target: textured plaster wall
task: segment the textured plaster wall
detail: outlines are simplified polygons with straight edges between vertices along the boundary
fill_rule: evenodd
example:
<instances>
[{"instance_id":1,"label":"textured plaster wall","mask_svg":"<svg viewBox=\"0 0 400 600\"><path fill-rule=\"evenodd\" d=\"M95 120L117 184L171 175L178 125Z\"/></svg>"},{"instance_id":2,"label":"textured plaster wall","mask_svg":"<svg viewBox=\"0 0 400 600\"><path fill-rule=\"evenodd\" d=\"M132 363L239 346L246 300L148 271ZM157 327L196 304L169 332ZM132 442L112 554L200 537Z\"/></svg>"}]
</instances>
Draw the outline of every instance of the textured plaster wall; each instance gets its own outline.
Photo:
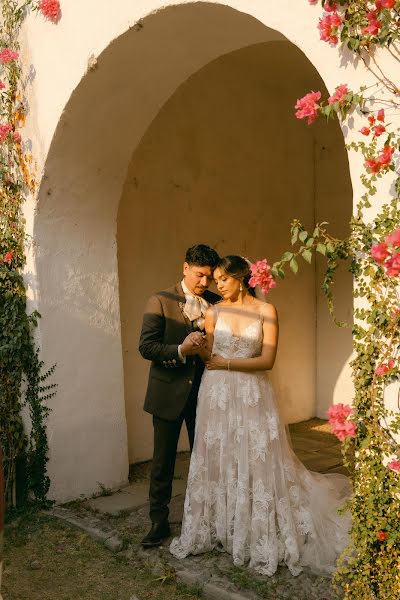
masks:
<instances>
[{"instance_id":1,"label":"textured plaster wall","mask_svg":"<svg viewBox=\"0 0 400 600\"><path fill-rule=\"evenodd\" d=\"M272 262L290 245L289 223L296 216L310 228L314 225L316 206L321 214L330 203L333 207L329 213L340 222L351 215L352 199L341 130L335 122L314 130L293 119L293 100L300 86L321 87L322 82L310 63L296 47L287 42L281 41L254 45L220 57L189 78L169 100L156 117L132 156L120 204L118 219L118 250L126 409L128 423L129 457L131 462L150 458L152 449L151 417L143 413L142 407L147 379L148 364L139 357L137 347L143 309L148 294L179 281L185 248L197 242L210 243L222 255L237 253L255 259L267 256ZM316 415L319 396L316 390L317 314L315 267L303 265L300 277L291 276L267 298L276 304L279 312L281 331L278 359L272 375L285 419L293 423ZM324 152L330 154L331 171L321 174ZM343 365L347 358L339 339L334 350ZM325 380L321 393L332 401L332 386ZM322 362L331 353L327 346L318 349ZM325 148L315 155L316 135ZM323 338L327 333L324 322L317 337ZM343 173L343 181L336 178L337 171Z\"/></svg>"},{"instance_id":2,"label":"textured plaster wall","mask_svg":"<svg viewBox=\"0 0 400 600\"><path fill-rule=\"evenodd\" d=\"M38 308L42 315L38 338L46 365L57 363L56 379L59 386L49 419L51 495L60 501L95 492L99 481L108 486L118 486L127 480L128 458L118 280L117 243L117 212L131 157L151 123L168 100L189 77L220 56L257 43L287 39L300 49L317 70L329 91L345 80L355 87L372 81L370 75L319 41L316 26L320 12L306 2L296 3L295 19L292 0L253 0L232 0L226 3L160 2L156 0L119 0L117 7L106 0L69 0L63 7L63 18L56 27L33 15L27 20L23 33L23 57L27 65L32 65L27 91L29 109L27 130L38 165L39 192L26 206L27 227L34 240L29 252L26 278L32 307ZM357 177L360 167L357 156L351 158L350 167L355 193L359 192ZM295 98L308 91L308 85L299 85ZM299 136L306 136L304 124L297 123ZM143 295L155 287L148 282ZM170 258L178 257L177 246ZM301 152L310 152L306 144Z\"/></svg>"}]
</instances>

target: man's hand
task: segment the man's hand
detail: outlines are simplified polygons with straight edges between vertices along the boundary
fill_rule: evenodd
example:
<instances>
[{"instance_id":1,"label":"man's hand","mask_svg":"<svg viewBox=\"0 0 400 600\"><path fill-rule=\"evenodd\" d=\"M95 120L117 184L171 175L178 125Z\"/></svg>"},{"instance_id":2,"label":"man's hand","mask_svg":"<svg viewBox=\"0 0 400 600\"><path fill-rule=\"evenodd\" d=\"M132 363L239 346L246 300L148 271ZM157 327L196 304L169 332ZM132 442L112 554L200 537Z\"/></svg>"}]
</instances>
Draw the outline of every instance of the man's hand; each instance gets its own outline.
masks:
<instances>
[{"instance_id":1,"label":"man's hand","mask_svg":"<svg viewBox=\"0 0 400 600\"><path fill-rule=\"evenodd\" d=\"M198 354L201 349L205 347L206 341L206 336L201 332L192 332L186 337L180 347L181 352L183 356L189 355L193 355Z\"/></svg>"}]
</instances>

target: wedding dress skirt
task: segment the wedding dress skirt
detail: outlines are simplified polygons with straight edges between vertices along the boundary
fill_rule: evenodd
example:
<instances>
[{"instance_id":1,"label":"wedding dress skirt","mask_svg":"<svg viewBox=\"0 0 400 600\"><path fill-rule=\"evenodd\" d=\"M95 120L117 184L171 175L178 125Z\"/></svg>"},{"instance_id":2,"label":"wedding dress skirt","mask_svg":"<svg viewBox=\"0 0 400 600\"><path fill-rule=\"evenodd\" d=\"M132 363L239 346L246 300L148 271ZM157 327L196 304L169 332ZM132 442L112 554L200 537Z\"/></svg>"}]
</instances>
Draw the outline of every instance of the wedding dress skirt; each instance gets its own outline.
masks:
<instances>
[{"instance_id":1,"label":"wedding dress skirt","mask_svg":"<svg viewBox=\"0 0 400 600\"><path fill-rule=\"evenodd\" d=\"M324 475L308 471L295 455L287 439L285 428L280 421L272 388L265 371L249 373L221 370L204 372L199 392L195 439L189 471L181 535L170 543L170 552L179 559L191 554L199 554L216 548L231 553L235 565L239 566L247 564L258 572L270 576L274 574L279 564L286 564L293 575L298 575L305 566L320 574L328 574L334 570L337 557L348 544L349 514L339 515L338 509L350 492L348 478L338 474ZM228 321L219 312L215 328L213 352L229 358L260 356L262 341L262 320L257 317L240 336L234 336Z\"/></svg>"}]
</instances>

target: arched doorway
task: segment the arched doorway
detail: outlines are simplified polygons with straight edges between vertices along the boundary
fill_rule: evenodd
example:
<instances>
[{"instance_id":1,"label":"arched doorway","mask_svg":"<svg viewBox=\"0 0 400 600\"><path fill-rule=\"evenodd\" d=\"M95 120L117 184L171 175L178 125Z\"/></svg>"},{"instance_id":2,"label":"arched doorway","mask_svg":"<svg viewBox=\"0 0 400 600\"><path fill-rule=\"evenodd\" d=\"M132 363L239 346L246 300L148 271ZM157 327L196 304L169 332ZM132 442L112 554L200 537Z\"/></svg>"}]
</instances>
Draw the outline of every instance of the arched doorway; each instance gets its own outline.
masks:
<instances>
[{"instance_id":1,"label":"arched doorway","mask_svg":"<svg viewBox=\"0 0 400 600\"><path fill-rule=\"evenodd\" d=\"M151 292L178 279L185 246L200 240L216 245L221 253L240 252L252 258L267 255L272 259L287 247L289 219L297 215L311 226L335 197L333 213L340 227L351 214L351 193L349 181L339 182L331 165L347 161L338 124L308 129L292 117L295 98L323 81L303 54L278 33L245 14L223 6L200 3L168 8L155 14L113 42L99 58L96 69L88 73L73 94L60 121L46 163L45 178L41 186L35 229L40 299L42 345L47 362L57 361L59 390L50 419L52 495L63 500L96 490L98 482L113 488L127 478L128 462L150 457L149 419L140 411L147 370L135 350L143 299ZM281 357L275 377L290 419L298 420L317 413L316 372L318 339L322 339L328 325L316 327L319 305L314 269L306 268L300 278L292 278L270 299L279 305L282 325ZM160 227L161 217L169 222L170 206L174 207L177 231L164 226L165 242L155 249L151 223ZM214 222L210 228L210 213L226 217L221 231ZM204 208L199 224L191 220L199 201ZM339 341L337 354L339 364L348 358ZM117 257L117 221L119 205L119 269ZM176 122L180 131L171 142ZM232 212L226 212L227 201L232 201ZM166 262L165 243L171 250ZM127 404L128 434L124 415ZM121 350L121 321L124 344ZM155 168L158 178L150 177Z\"/></svg>"}]
</instances>

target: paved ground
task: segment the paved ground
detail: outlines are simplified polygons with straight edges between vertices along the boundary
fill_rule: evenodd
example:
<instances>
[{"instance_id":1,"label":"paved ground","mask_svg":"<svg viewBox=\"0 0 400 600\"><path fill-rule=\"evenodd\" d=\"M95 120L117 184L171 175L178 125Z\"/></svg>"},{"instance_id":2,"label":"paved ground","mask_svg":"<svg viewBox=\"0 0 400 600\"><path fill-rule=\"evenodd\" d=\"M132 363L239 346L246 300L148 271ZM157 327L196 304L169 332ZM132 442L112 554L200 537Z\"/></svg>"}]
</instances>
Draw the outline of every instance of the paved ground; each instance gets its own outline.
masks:
<instances>
[{"instance_id":1,"label":"paved ground","mask_svg":"<svg viewBox=\"0 0 400 600\"><path fill-rule=\"evenodd\" d=\"M229 555L214 552L178 561L169 554L167 540L164 547L144 551L138 542L149 527L148 510L148 479L151 463L144 463L131 468L132 483L125 488L87 501L53 509L53 514L75 526L80 527L107 546L111 551L124 553L128 556L135 553L151 565L158 577L177 577L210 600L280 599L303 600L333 600L330 580L305 572L295 578L282 566L272 578L259 576L249 570L233 567ZM344 472L339 441L330 434L326 421L314 419L289 427L294 450L302 462L311 470L324 473L333 472ZM188 452L178 455L176 467L170 516L173 535L177 535L180 529L189 460Z\"/></svg>"}]
</instances>

